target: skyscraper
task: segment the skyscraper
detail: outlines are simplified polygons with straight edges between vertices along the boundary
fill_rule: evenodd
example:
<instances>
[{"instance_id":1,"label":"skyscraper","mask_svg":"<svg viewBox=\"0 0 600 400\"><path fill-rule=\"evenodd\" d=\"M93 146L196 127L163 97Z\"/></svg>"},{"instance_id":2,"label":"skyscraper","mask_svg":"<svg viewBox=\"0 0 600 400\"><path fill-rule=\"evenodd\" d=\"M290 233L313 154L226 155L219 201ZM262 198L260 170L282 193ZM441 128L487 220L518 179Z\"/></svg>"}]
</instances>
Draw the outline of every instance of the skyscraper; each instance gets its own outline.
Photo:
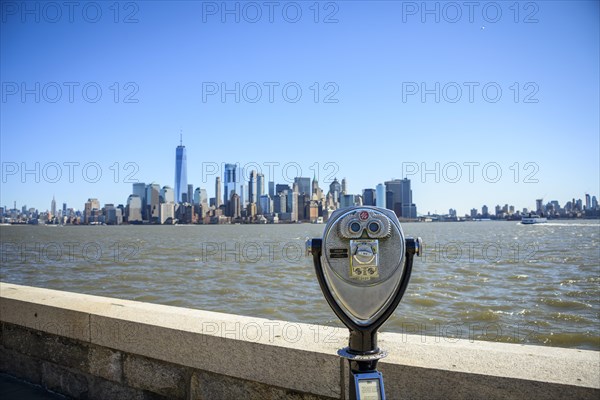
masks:
<instances>
[{"instance_id":1,"label":"skyscraper","mask_svg":"<svg viewBox=\"0 0 600 400\"><path fill-rule=\"evenodd\" d=\"M193 195L194 191L193 184L188 184L187 187L187 202L189 203L193 203Z\"/></svg>"},{"instance_id":2,"label":"skyscraper","mask_svg":"<svg viewBox=\"0 0 600 400\"><path fill-rule=\"evenodd\" d=\"M586 209L590 209L591 207L591 198L589 194L585 194L585 205Z\"/></svg>"},{"instance_id":3,"label":"skyscraper","mask_svg":"<svg viewBox=\"0 0 600 400\"><path fill-rule=\"evenodd\" d=\"M261 195L259 199L260 213L263 215L267 215L272 213L273 211L273 202L271 198L267 195Z\"/></svg>"},{"instance_id":4,"label":"skyscraper","mask_svg":"<svg viewBox=\"0 0 600 400\"><path fill-rule=\"evenodd\" d=\"M257 175L257 196L259 197L265 194L265 181L264 174L260 173L259 173Z\"/></svg>"},{"instance_id":5,"label":"skyscraper","mask_svg":"<svg viewBox=\"0 0 600 400\"><path fill-rule=\"evenodd\" d=\"M277 194L282 193L286 191L290 191L291 192L292 190L290 186L286 184L276 184L275 187L275 194Z\"/></svg>"},{"instance_id":6,"label":"skyscraper","mask_svg":"<svg viewBox=\"0 0 600 400\"><path fill-rule=\"evenodd\" d=\"M241 182L238 186L240 191L236 190L236 193L239 193L241 207L244 209L248 202L248 186L247 182Z\"/></svg>"},{"instance_id":7,"label":"skyscraper","mask_svg":"<svg viewBox=\"0 0 600 400\"><path fill-rule=\"evenodd\" d=\"M221 179L220 177L216 177L215 184L215 207L218 209L221 205L222 204L221 197Z\"/></svg>"},{"instance_id":8,"label":"skyscraper","mask_svg":"<svg viewBox=\"0 0 600 400\"><path fill-rule=\"evenodd\" d=\"M382 208L386 208L386 198L385 189L384 185L380 183L376 187L376 206Z\"/></svg>"},{"instance_id":9,"label":"skyscraper","mask_svg":"<svg viewBox=\"0 0 600 400\"><path fill-rule=\"evenodd\" d=\"M363 205L370 206L375 206L376 202L375 200L376 196L376 194L375 189L364 189L363 192Z\"/></svg>"},{"instance_id":10,"label":"skyscraper","mask_svg":"<svg viewBox=\"0 0 600 400\"><path fill-rule=\"evenodd\" d=\"M159 184L152 183L146 186L146 213L147 219L151 222L157 222L159 217L159 206L160 188Z\"/></svg>"},{"instance_id":11,"label":"skyscraper","mask_svg":"<svg viewBox=\"0 0 600 400\"><path fill-rule=\"evenodd\" d=\"M273 212L279 214L284 213L287 211L286 202L287 204L286 198L286 194L282 193L277 193L273 200Z\"/></svg>"},{"instance_id":12,"label":"skyscraper","mask_svg":"<svg viewBox=\"0 0 600 400\"><path fill-rule=\"evenodd\" d=\"M340 208L344 208L354 206L355 204L354 199L355 201L354 195L348 194L344 194L340 196Z\"/></svg>"},{"instance_id":13,"label":"skyscraper","mask_svg":"<svg viewBox=\"0 0 600 400\"><path fill-rule=\"evenodd\" d=\"M335 202L338 203L342 190L341 186L336 177L334 180L330 185L329 188L329 193L331 193Z\"/></svg>"},{"instance_id":14,"label":"skyscraper","mask_svg":"<svg viewBox=\"0 0 600 400\"><path fill-rule=\"evenodd\" d=\"M54 217L56 216L56 202L54 196L51 202L51 216Z\"/></svg>"},{"instance_id":15,"label":"skyscraper","mask_svg":"<svg viewBox=\"0 0 600 400\"><path fill-rule=\"evenodd\" d=\"M483 205L482 208L482 217L487 218L489 217L489 210L487 206L488 205Z\"/></svg>"},{"instance_id":16,"label":"skyscraper","mask_svg":"<svg viewBox=\"0 0 600 400\"><path fill-rule=\"evenodd\" d=\"M393 210L394 208L394 192L390 190L386 190L385 195L385 200L386 208L389 209Z\"/></svg>"},{"instance_id":17,"label":"skyscraper","mask_svg":"<svg viewBox=\"0 0 600 400\"><path fill-rule=\"evenodd\" d=\"M128 197L127 202L127 213L126 211L127 218L128 223L142 223L142 218L141 209L142 205L141 198L137 194L133 194Z\"/></svg>"},{"instance_id":18,"label":"skyscraper","mask_svg":"<svg viewBox=\"0 0 600 400\"><path fill-rule=\"evenodd\" d=\"M146 215L147 210L146 193L146 187L145 183L139 182L135 183L133 183L133 185L132 194L136 195L140 198L141 204L141 211L142 217L143 219L147 219L147 213Z\"/></svg>"},{"instance_id":19,"label":"skyscraper","mask_svg":"<svg viewBox=\"0 0 600 400\"><path fill-rule=\"evenodd\" d=\"M167 223L171 224L175 218L175 204L171 202L167 202L169 203L161 203L159 206L159 214L158 223L162 224L166 224Z\"/></svg>"},{"instance_id":20,"label":"skyscraper","mask_svg":"<svg viewBox=\"0 0 600 400\"><path fill-rule=\"evenodd\" d=\"M187 193L187 159L185 146L182 145L182 138L180 135L180 145L176 149L175 181L175 202L181 202L183 201L182 197L183 193Z\"/></svg>"},{"instance_id":21,"label":"skyscraper","mask_svg":"<svg viewBox=\"0 0 600 400\"><path fill-rule=\"evenodd\" d=\"M416 206L412 201L411 181L406 178L402 179L397 179L385 182L386 188L387 191L392 192L391 205L386 197L386 207L394 211L398 217L409 218L416 218Z\"/></svg>"},{"instance_id":22,"label":"skyscraper","mask_svg":"<svg viewBox=\"0 0 600 400\"><path fill-rule=\"evenodd\" d=\"M239 198L239 172L236 164L225 164L224 171L224 177L223 181L224 187L224 192L223 197L225 205L231 200L231 196L233 192L238 193Z\"/></svg>"},{"instance_id":23,"label":"skyscraper","mask_svg":"<svg viewBox=\"0 0 600 400\"><path fill-rule=\"evenodd\" d=\"M201 188L199 187L197 187L194 192L193 199L193 204L195 205L199 205L200 203L200 198Z\"/></svg>"},{"instance_id":24,"label":"skyscraper","mask_svg":"<svg viewBox=\"0 0 600 400\"><path fill-rule=\"evenodd\" d=\"M298 193L301 194L305 194L309 195L312 194L311 191L311 182L310 178L300 177L296 177L294 180L294 184L298 184Z\"/></svg>"},{"instance_id":25,"label":"skyscraper","mask_svg":"<svg viewBox=\"0 0 600 400\"><path fill-rule=\"evenodd\" d=\"M175 203L175 199L173 190L172 188L168 186L164 186L161 190L159 200L160 198L160 203ZM186 196L187 198L187 193Z\"/></svg>"},{"instance_id":26,"label":"skyscraper","mask_svg":"<svg viewBox=\"0 0 600 400\"><path fill-rule=\"evenodd\" d=\"M294 182L292 191L288 191L286 199L287 201L286 210L290 215L290 221L294 222L298 220L298 184Z\"/></svg>"},{"instance_id":27,"label":"skyscraper","mask_svg":"<svg viewBox=\"0 0 600 400\"><path fill-rule=\"evenodd\" d=\"M122 223L122 215L120 214L121 210L116 208L115 208L114 204L110 203L106 203L104 207L105 219L105 223L108 225L117 225L121 223ZM117 215L117 210L119 214Z\"/></svg>"},{"instance_id":28,"label":"skyscraper","mask_svg":"<svg viewBox=\"0 0 600 400\"><path fill-rule=\"evenodd\" d=\"M542 213L544 212L543 207L543 199L536 199L536 212L538 213ZM574 201L573 202L574 204Z\"/></svg>"},{"instance_id":29,"label":"skyscraper","mask_svg":"<svg viewBox=\"0 0 600 400\"><path fill-rule=\"evenodd\" d=\"M85 203L84 208L84 216L83 214L84 223L98 222L98 215L100 211L100 202L95 198L89 198L87 202Z\"/></svg>"},{"instance_id":30,"label":"skyscraper","mask_svg":"<svg viewBox=\"0 0 600 400\"><path fill-rule=\"evenodd\" d=\"M253 169L250 173L249 185L248 200L251 203L257 203L257 172Z\"/></svg>"},{"instance_id":31,"label":"skyscraper","mask_svg":"<svg viewBox=\"0 0 600 400\"><path fill-rule=\"evenodd\" d=\"M229 216L235 219L235 218L239 218L241 214L241 209L240 198L238 194L234 192L233 192L230 200L228 205L229 207Z\"/></svg>"},{"instance_id":32,"label":"skyscraper","mask_svg":"<svg viewBox=\"0 0 600 400\"><path fill-rule=\"evenodd\" d=\"M275 182L273 181L269 181L268 184L268 195L273 199L276 193L275 190Z\"/></svg>"}]
</instances>

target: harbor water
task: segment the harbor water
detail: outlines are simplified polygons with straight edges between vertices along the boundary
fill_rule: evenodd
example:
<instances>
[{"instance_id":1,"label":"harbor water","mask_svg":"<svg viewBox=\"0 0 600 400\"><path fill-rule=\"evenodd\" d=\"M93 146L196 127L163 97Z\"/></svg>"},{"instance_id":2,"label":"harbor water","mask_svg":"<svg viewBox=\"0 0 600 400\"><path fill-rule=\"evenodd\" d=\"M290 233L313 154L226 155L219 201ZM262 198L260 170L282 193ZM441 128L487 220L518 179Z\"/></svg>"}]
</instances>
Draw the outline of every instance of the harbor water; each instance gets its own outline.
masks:
<instances>
[{"instance_id":1,"label":"harbor water","mask_svg":"<svg viewBox=\"0 0 600 400\"><path fill-rule=\"evenodd\" d=\"M293 225L62 226L0 226L2 257L0 280L5 282L147 302L288 321L337 326L342 326L324 300L316 279L311 258L304 256L304 243L307 238L322 236L324 225L297 224ZM600 350L600 226L598 221L576 220L525 226L516 222L487 221L456 223L407 223L402 225L406 236L421 236L425 244L423 257L416 258L410 283L402 302L381 331L422 335L422 341L482 340Z\"/></svg>"}]
</instances>

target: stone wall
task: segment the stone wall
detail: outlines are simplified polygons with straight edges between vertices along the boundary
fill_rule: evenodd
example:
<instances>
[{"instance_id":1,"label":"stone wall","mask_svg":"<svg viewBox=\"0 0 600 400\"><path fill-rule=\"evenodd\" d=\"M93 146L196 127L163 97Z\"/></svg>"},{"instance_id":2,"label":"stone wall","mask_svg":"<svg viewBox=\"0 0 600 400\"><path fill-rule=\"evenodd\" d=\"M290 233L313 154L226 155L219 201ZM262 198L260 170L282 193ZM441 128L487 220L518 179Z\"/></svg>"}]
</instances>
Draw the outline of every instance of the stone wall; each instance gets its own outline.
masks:
<instances>
[{"instance_id":1,"label":"stone wall","mask_svg":"<svg viewBox=\"0 0 600 400\"><path fill-rule=\"evenodd\" d=\"M224 314L0 283L0 371L4 372L74 398L95 399L347 399L347 364L335 354L348 341L345 329ZM478 398L501 399L530 399L598 398L600 394L600 352L485 342L424 340L422 336L381 333L379 345L391 353L380 364L388 399L463 399Z\"/></svg>"},{"instance_id":2,"label":"stone wall","mask_svg":"<svg viewBox=\"0 0 600 400\"><path fill-rule=\"evenodd\" d=\"M0 370L19 378L73 398L88 399L235 399L249 398L262 399L324 399L328 397L313 395L191 368L155 359L128 353L12 324L2 322L2 347L0 347Z\"/></svg>"}]
</instances>

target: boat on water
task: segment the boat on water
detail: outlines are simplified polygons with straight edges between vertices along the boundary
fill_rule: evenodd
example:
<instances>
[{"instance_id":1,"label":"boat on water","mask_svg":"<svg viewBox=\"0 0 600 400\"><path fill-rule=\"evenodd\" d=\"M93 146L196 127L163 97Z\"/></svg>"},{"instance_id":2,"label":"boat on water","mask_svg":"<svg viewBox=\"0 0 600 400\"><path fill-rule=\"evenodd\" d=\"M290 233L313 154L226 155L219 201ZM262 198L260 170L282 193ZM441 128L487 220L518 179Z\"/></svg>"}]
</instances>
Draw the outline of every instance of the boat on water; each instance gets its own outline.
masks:
<instances>
[{"instance_id":1,"label":"boat on water","mask_svg":"<svg viewBox=\"0 0 600 400\"><path fill-rule=\"evenodd\" d=\"M521 224L535 224L544 223L548 222L546 217L538 216L540 215L530 213L526 216L522 216Z\"/></svg>"}]
</instances>

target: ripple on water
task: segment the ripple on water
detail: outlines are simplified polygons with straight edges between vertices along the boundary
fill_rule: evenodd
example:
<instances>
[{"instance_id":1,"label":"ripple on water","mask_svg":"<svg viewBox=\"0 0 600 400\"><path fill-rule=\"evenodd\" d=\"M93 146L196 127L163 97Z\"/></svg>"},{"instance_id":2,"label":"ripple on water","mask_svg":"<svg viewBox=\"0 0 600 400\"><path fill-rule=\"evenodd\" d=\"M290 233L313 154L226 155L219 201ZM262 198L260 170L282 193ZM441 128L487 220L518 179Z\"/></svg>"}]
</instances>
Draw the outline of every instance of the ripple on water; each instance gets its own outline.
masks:
<instances>
[{"instance_id":1,"label":"ripple on water","mask_svg":"<svg viewBox=\"0 0 600 400\"><path fill-rule=\"evenodd\" d=\"M491 310L467 310L459 313L464 320L480 322L495 322L500 320L500 314Z\"/></svg>"},{"instance_id":2,"label":"ripple on water","mask_svg":"<svg viewBox=\"0 0 600 400\"><path fill-rule=\"evenodd\" d=\"M507 278L510 280L525 280L529 278L529 276L524 274L521 274L517 275L512 275Z\"/></svg>"},{"instance_id":3,"label":"ripple on water","mask_svg":"<svg viewBox=\"0 0 600 400\"><path fill-rule=\"evenodd\" d=\"M239 296L239 294L235 289L228 287L220 287L212 289L209 291L214 295L221 296L234 295Z\"/></svg>"},{"instance_id":4,"label":"ripple on water","mask_svg":"<svg viewBox=\"0 0 600 400\"><path fill-rule=\"evenodd\" d=\"M590 290L576 290L564 292L564 296L575 298L582 299L586 298L591 300L593 299L597 304L600 300L600 288L594 288Z\"/></svg>"},{"instance_id":5,"label":"ripple on water","mask_svg":"<svg viewBox=\"0 0 600 400\"><path fill-rule=\"evenodd\" d=\"M556 308L567 309L576 309L578 310L587 309L593 306L582 302L570 300L564 300L560 298L549 298L545 297L540 299L540 302L550 307Z\"/></svg>"},{"instance_id":6,"label":"ripple on water","mask_svg":"<svg viewBox=\"0 0 600 400\"><path fill-rule=\"evenodd\" d=\"M432 307L436 306L440 304L440 302L430 298L414 297L415 298L410 298L409 302L420 306L431 307Z\"/></svg>"},{"instance_id":7,"label":"ripple on water","mask_svg":"<svg viewBox=\"0 0 600 400\"><path fill-rule=\"evenodd\" d=\"M479 273L480 275L480 270L475 268L469 267L458 267L455 271L464 276L477 276Z\"/></svg>"},{"instance_id":8,"label":"ripple on water","mask_svg":"<svg viewBox=\"0 0 600 400\"><path fill-rule=\"evenodd\" d=\"M424 291L427 289L423 288L421 290L412 292L411 295L415 297L432 298L439 299L443 301L448 301L451 299L455 299L460 298L461 294L456 292L448 291Z\"/></svg>"},{"instance_id":9,"label":"ripple on water","mask_svg":"<svg viewBox=\"0 0 600 400\"><path fill-rule=\"evenodd\" d=\"M463 285L461 286L460 287L460 291L461 293L468 292L474 292L480 290L481 290L481 288L480 286L472 285Z\"/></svg>"},{"instance_id":10,"label":"ripple on water","mask_svg":"<svg viewBox=\"0 0 600 400\"><path fill-rule=\"evenodd\" d=\"M143 302L156 302L161 299L161 296L158 296L150 294L145 294L147 295L138 296L134 297L133 300Z\"/></svg>"},{"instance_id":11,"label":"ripple on water","mask_svg":"<svg viewBox=\"0 0 600 400\"><path fill-rule=\"evenodd\" d=\"M594 321L592 321L580 315L578 315L570 313L564 313L558 312L556 313L552 313L549 315L551 319L556 320L571 322L583 324L594 324Z\"/></svg>"},{"instance_id":12,"label":"ripple on water","mask_svg":"<svg viewBox=\"0 0 600 400\"><path fill-rule=\"evenodd\" d=\"M595 332L588 332L583 333L575 332L564 332L558 333L552 332L543 339L543 343L552 346L559 346L563 347L567 346L571 346L592 348L596 348L600 347L600 336Z\"/></svg>"},{"instance_id":13,"label":"ripple on water","mask_svg":"<svg viewBox=\"0 0 600 400\"><path fill-rule=\"evenodd\" d=\"M436 282L432 285L433 287L446 288L458 289L461 287L455 283L447 281L438 281L440 282Z\"/></svg>"}]
</instances>

